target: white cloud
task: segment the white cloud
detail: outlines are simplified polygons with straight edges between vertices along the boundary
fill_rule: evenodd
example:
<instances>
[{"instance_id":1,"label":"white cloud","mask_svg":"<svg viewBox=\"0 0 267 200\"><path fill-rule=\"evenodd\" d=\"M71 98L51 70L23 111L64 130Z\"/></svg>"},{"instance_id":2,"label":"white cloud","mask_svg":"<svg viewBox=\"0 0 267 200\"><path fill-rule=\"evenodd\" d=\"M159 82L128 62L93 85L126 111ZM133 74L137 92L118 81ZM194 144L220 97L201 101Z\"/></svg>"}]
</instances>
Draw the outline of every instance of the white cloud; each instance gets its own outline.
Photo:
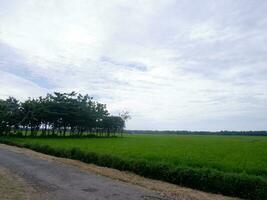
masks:
<instances>
[{"instance_id":1,"label":"white cloud","mask_svg":"<svg viewBox=\"0 0 267 200\"><path fill-rule=\"evenodd\" d=\"M251 129L258 129L264 127L255 123L255 118L267 121L263 111L267 111L266 78L267 49L264 44L267 39L267 24L265 11L266 3L256 4L248 1L240 2L225 1L224 3L207 1L199 3L188 1L155 1L149 0L141 1L126 1L122 0L110 1L83 0L73 1L39 1L29 0L6 3L0 9L0 42L5 43L0 48L0 70L2 78L2 83L0 93L2 97L9 95L24 97L42 94L51 90L69 91L74 90L84 93L88 93L107 103L112 112L116 113L124 109L128 110L134 115L127 128L140 129L228 129L242 129L241 124L234 125L232 118L246 120ZM7 84L9 78L13 83ZM248 116L254 120L248 121ZM248 13L250 8L255 9Z\"/></svg>"},{"instance_id":2,"label":"white cloud","mask_svg":"<svg viewBox=\"0 0 267 200\"><path fill-rule=\"evenodd\" d=\"M208 40L208 41L213 39L214 38L218 39L218 34L216 30L212 25L207 24L203 23L205 24L199 24L192 27L190 31L189 38L193 40Z\"/></svg>"},{"instance_id":3,"label":"white cloud","mask_svg":"<svg viewBox=\"0 0 267 200\"><path fill-rule=\"evenodd\" d=\"M16 97L17 98L23 100L27 99L27 97L37 97L43 95L44 95L49 91L45 89L40 87L36 84L30 81L6 72L1 72L0 75L0 87L1 85L0 98L3 99L7 98L10 96Z\"/></svg>"}]
</instances>

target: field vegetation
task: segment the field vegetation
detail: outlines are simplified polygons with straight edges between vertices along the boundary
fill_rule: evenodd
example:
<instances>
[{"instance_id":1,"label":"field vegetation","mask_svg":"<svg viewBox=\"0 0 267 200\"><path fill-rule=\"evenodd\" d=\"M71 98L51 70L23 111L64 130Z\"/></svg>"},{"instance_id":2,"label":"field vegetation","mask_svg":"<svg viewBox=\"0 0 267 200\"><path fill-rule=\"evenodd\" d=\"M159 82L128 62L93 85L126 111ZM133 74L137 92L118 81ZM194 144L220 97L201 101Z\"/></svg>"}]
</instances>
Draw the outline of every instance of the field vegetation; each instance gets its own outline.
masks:
<instances>
[{"instance_id":1,"label":"field vegetation","mask_svg":"<svg viewBox=\"0 0 267 200\"><path fill-rule=\"evenodd\" d=\"M163 180L176 184L201 190L249 199L267 199L267 137L261 136L225 136L225 132L220 132L221 136L201 132L201 136L186 132L182 135L172 134L128 134L121 138L126 121L129 117L128 113L124 112L117 116L110 115L105 105L95 101L90 97L73 92L69 93L61 93L55 92L44 97L34 98L21 102L13 97L0 101L0 142L30 148L37 151L61 157L65 157L99 165L133 172L146 177ZM252 132L240 132L240 134L255 134ZM257 132L256 135L263 135L267 132Z\"/></svg>"},{"instance_id":2,"label":"field vegetation","mask_svg":"<svg viewBox=\"0 0 267 200\"><path fill-rule=\"evenodd\" d=\"M142 135L125 135L124 137L110 138L19 138L15 137L11 138L1 138L4 142L26 147L49 154L81 160L85 162L98 164L98 165L116 168L122 170L132 171L143 176L163 180L185 186L202 190L250 199L265 199L267 194L267 137L239 136L204 136L190 135L186 136L178 135Z\"/></svg>"}]
</instances>

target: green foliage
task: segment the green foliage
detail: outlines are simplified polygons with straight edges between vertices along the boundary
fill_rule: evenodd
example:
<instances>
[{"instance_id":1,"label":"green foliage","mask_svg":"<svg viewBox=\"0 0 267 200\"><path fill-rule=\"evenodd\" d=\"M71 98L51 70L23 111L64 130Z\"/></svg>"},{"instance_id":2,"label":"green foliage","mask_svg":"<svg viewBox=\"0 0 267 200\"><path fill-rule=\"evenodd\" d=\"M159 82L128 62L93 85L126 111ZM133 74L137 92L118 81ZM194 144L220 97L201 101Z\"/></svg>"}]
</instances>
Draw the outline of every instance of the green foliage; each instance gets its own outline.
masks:
<instances>
[{"instance_id":1,"label":"green foliage","mask_svg":"<svg viewBox=\"0 0 267 200\"><path fill-rule=\"evenodd\" d=\"M10 132L12 126L13 127L18 127L18 123L20 118L19 101L12 97L7 98L5 101L0 99L0 134L2 133L6 133Z\"/></svg>"},{"instance_id":2,"label":"green foliage","mask_svg":"<svg viewBox=\"0 0 267 200\"><path fill-rule=\"evenodd\" d=\"M152 134L154 135L159 134L166 134L171 135L169 134L176 135L212 135L231 136L267 136L267 131L261 130L263 131L232 131L228 130L214 131L196 131L178 130L126 130L125 132L128 134ZM124 118L121 114L119 115L123 118Z\"/></svg>"},{"instance_id":3,"label":"green foliage","mask_svg":"<svg viewBox=\"0 0 267 200\"><path fill-rule=\"evenodd\" d=\"M84 162L97 164L97 165L115 168L121 170L131 171L140 175L151 178L167 181L176 184L201 190L249 199L267 199L267 138L261 137L195 136L188 136L156 135L152 136L148 135L127 135L127 137L110 139L106 138L76 139L66 139L16 138L8 138L4 141L14 144L27 147L48 154L80 160Z\"/></svg>"},{"instance_id":4,"label":"green foliage","mask_svg":"<svg viewBox=\"0 0 267 200\"><path fill-rule=\"evenodd\" d=\"M49 94L45 97L34 98L21 102L12 97L5 100L0 100L0 134L11 135L9 134L16 135L19 133L20 137L23 133L28 137L28 129L30 132L30 136L40 136L39 131L41 129L41 136L57 135L66 136L66 134L82 136L85 132L96 133L105 133L109 136L112 133L118 133L122 132L125 125L125 120L119 116L110 116L105 104L94 101L91 96L78 94L74 92L68 93L62 93L56 92L52 94Z\"/></svg>"}]
</instances>

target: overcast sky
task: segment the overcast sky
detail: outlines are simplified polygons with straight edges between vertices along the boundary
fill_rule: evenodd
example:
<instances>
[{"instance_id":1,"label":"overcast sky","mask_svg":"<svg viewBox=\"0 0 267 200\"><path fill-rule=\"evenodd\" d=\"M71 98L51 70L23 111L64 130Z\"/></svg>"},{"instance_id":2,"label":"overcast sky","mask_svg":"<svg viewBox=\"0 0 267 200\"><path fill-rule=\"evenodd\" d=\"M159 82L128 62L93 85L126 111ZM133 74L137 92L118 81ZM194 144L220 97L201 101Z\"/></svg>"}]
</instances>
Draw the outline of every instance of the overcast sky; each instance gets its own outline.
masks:
<instances>
[{"instance_id":1,"label":"overcast sky","mask_svg":"<svg viewBox=\"0 0 267 200\"><path fill-rule=\"evenodd\" d=\"M102 103L106 103L111 113L116 114L122 110L129 110L133 119L127 123L127 129L232 130L258 130L267 129L267 0L126 0L16 0L0 0L0 98L6 98L12 95L22 100L30 96L38 96L54 91L75 91L89 94Z\"/></svg>"}]
</instances>

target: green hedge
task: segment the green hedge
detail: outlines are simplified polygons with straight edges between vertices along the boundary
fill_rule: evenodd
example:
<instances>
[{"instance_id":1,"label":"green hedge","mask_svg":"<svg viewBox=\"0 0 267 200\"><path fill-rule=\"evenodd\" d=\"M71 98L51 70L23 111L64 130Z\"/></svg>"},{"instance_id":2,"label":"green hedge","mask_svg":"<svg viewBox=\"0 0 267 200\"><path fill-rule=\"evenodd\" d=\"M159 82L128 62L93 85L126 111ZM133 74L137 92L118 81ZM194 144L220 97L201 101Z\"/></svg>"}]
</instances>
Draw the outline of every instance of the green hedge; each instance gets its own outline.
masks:
<instances>
[{"instance_id":1,"label":"green hedge","mask_svg":"<svg viewBox=\"0 0 267 200\"><path fill-rule=\"evenodd\" d=\"M200 190L214 193L218 193L226 195L248 199L267 199L267 181L261 177L244 174L222 172L214 169L182 167L169 166L163 163L153 163L143 160L137 160L123 159L115 156L107 155L102 155L91 152L84 152L77 148L69 149L54 148L46 145L32 144L20 144L4 139L0 139L0 142L12 145L29 148L39 152L45 153L51 155L79 160L88 163L93 163L100 166L108 167L126 171L130 171L145 177L162 180L182 186L184 186Z\"/></svg>"}]
</instances>

